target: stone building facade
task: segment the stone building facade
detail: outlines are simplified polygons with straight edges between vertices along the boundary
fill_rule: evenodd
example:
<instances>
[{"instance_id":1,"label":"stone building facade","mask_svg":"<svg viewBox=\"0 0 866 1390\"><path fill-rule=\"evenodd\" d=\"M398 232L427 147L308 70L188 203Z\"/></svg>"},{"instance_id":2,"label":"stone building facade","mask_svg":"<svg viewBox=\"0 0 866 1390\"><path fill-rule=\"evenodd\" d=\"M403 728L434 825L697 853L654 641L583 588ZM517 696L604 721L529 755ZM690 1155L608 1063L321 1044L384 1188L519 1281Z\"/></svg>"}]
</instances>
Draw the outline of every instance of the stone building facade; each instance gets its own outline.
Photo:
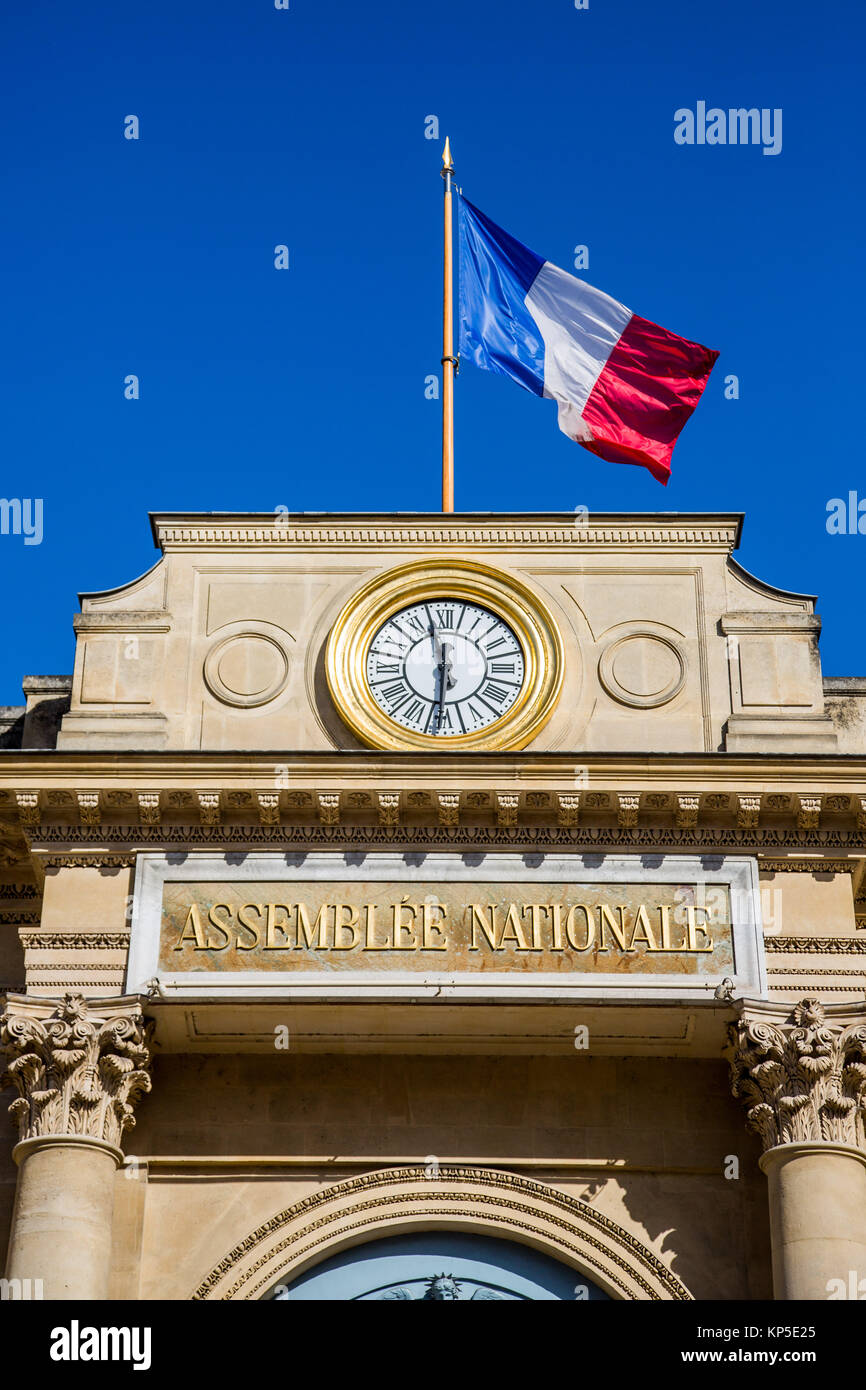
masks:
<instances>
[{"instance_id":1,"label":"stone building facade","mask_svg":"<svg viewBox=\"0 0 866 1390\"><path fill-rule=\"evenodd\" d=\"M822 678L815 601L751 577L735 560L739 515L167 515L152 518L160 562L120 590L82 595L73 675L25 677L25 707L0 711L0 1030L8 1090L0 1119L0 1241L12 1290L41 1279L46 1297L104 1299L411 1298L828 1299L866 1288L866 681Z\"/></svg>"}]
</instances>

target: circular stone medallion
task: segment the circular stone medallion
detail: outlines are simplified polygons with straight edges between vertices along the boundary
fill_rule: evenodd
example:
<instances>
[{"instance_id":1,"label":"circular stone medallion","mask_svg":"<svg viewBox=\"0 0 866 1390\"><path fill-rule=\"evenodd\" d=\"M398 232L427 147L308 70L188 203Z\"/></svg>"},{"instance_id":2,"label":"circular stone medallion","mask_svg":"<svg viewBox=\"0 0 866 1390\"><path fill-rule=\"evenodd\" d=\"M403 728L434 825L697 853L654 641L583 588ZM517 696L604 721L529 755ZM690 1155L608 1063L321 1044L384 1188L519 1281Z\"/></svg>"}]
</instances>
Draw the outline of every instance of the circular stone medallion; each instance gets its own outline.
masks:
<instances>
[{"instance_id":1,"label":"circular stone medallion","mask_svg":"<svg viewBox=\"0 0 866 1390\"><path fill-rule=\"evenodd\" d=\"M230 636L217 643L207 656L204 667L204 678L209 689L223 703L243 708L252 707L266 703L275 698L284 687L288 676L289 664L287 654L277 641L270 637L259 633L243 633Z\"/></svg>"},{"instance_id":2,"label":"circular stone medallion","mask_svg":"<svg viewBox=\"0 0 866 1390\"><path fill-rule=\"evenodd\" d=\"M686 675L686 661L678 646L667 638L654 633L636 632L617 638L604 652L599 663L599 678L606 692L619 702L639 708L657 707L670 701L682 689Z\"/></svg>"}]
</instances>

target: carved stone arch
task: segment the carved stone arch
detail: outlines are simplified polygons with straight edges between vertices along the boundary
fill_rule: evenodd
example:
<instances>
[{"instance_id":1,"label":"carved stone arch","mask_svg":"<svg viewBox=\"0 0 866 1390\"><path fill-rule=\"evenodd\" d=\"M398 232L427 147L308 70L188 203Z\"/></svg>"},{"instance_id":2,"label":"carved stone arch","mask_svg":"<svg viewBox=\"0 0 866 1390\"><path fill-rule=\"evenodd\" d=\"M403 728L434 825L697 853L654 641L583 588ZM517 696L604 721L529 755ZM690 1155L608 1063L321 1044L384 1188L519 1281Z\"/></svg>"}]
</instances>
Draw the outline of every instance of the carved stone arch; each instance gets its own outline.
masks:
<instances>
[{"instance_id":1,"label":"carved stone arch","mask_svg":"<svg viewBox=\"0 0 866 1390\"><path fill-rule=\"evenodd\" d=\"M575 1269L618 1300L691 1300L691 1293L645 1244L587 1203L531 1179L508 1172L474 1167L441 1167L433 1178L421 1166L379 1170L326 1187L278 1213L243 1239L211 1271L191 1296L198 1300L256 1300L279 1282L290 1282L311 1267L349 1247L388 1236L428 1229L462 1230L522 1242Z\"/></svg>"}]
</instances>

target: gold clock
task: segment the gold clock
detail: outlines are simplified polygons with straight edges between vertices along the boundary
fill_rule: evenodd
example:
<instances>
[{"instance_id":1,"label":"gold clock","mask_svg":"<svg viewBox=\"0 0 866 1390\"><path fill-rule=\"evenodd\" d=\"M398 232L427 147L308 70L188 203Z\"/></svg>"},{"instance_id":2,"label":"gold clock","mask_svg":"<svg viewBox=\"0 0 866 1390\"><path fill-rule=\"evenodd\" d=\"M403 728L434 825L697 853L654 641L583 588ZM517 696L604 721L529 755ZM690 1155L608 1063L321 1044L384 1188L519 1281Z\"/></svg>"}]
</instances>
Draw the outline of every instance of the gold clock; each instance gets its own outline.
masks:
<instances>
[{"instance_id":1,"label":"gold clock","mask_svg":"<svg viewBox=\"0 0 866 1390\"><path fill-rule=\"evenodd\" d=\"M406 564L376 577L346 602L328 638L325 669L331 697L345 722L366 745L383 749L468 750L517 749L529 743L551 716L560 692L563 672L563 644L555 622L540 600L517 579L472 561L443 559Z\"/></svg>"}]
</instances>

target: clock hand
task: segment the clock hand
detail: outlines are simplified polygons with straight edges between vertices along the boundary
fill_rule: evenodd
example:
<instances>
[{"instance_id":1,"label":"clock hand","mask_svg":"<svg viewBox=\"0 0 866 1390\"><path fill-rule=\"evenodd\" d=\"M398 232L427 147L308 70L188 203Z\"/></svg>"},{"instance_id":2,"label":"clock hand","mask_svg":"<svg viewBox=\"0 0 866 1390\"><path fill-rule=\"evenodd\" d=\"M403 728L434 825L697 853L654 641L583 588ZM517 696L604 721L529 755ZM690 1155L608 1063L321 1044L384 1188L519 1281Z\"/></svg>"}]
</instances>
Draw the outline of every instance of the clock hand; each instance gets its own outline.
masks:
<instances>
[{"instance_id":1,"label":"clock hand","mask_svg":"<svg viewBox=\"0 0 866 1390\"><path fill-rule=\"evenodd\" d=\"M456 677L452 674L453 663L451 654L452 648L452 644L445 642L442 646L442 652L441 667L444 672L446 688L450 690L456 683Z\"/></svg>"},{"instance_id":2,"label":"clock hand","mask_svg":"<svg viewBox=\"0 0 866 1390\"><path fill-rule=\"evenodd\" d=\"M442 645L439 631L434 621L431 619L429 630L433 639L433 653L437 663L441 662L442 656Z\"/></svg>"},{"instance_id":3,"label":"clock hand","mask_svg":"<svg viewBox=\"0 0 866 1390\"><path fill-rule=\"evenodd\" d=\"M444 716L445 692L456 684L456 679L452 673L452 660L450 652L451 643L440 644L441 656L438 666L439 680L439 691L438 702L439 706L437 720L437 732L441 727Z\"/></svg>"}]
</instances>

